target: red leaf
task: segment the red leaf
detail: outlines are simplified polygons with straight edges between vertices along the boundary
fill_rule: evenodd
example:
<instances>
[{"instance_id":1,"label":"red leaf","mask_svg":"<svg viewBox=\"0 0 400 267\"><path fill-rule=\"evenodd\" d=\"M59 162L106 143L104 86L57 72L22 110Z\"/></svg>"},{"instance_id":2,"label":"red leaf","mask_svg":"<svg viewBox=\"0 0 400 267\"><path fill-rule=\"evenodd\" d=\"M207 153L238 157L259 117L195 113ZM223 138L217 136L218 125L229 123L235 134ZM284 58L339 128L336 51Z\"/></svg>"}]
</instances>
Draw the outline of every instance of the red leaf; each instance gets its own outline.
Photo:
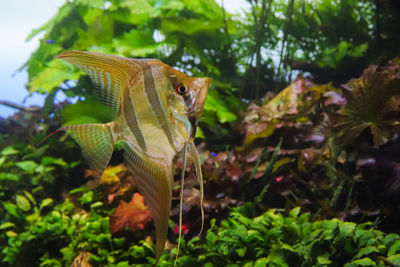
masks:
<instances>
[{"instance_id":1,"label":"red leaf","mask_svg":"<svg viewBox=\"0 0 400 267\"><path fill-rule=\"evenodd\" d=\"M150 211L148 209L144 204L144 198L138 193L134 193L131 200L129 203L121 200L119 205L116 211L110 218L110 232L113 234L119 232L123 230L127 227L129 227L133 230L139 229L143 229L148 221L152 220L151 219Z\"/></svg>"},{"instance_id":2,"label":"red leaf","mask_svg":"<svg viewBox=\"0 0 400 267\"><path fill-rule=\"evenodd\" d=\"M184 234L184 235L188 233L189 231L189 225L187 224L182 224L182 234ZM174 233L176 236L179 232L179 225L175 225L174 232Z\"/></svg>"}]
</instances>

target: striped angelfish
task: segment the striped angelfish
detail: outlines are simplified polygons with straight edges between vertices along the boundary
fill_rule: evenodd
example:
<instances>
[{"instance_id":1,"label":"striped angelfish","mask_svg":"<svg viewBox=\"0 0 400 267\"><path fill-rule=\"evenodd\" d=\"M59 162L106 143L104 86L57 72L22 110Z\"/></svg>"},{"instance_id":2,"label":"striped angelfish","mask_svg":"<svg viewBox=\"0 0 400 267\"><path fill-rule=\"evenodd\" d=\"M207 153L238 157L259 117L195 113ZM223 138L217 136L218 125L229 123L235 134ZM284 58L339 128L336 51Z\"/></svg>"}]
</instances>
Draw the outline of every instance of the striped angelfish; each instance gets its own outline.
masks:
<instances>
[{"instance_id":1,"label":"striped angelfish","mask_svg":"<svg viewBox=\"0 0 400 267\"><path fill-rule=\"evenodd\" d=\"M88 124L65 126L59 130L67 130L81 147L84 155L96 176L100 177L104 171L111 157L116 142L123 142L126 165L133 175L139 191L143 195L154 221L156 232L156 261L162 255L167 235L169 214L171 205L174 165L177 159L182 155L184 164L182 175L182 189L187 152L193 159L201 191L201 205L203 198L203 187L200 160L194 141L198 119L203 109L207 93L211 82L210 78L191 77L155 59L132 59L111 55L107 55L91 52L74 51L63 53L57 57L75 65L88 74L102 100L110 108L110 112L115 112L115 120L105 124ZM182 222L182 201L183 191L181 191L180 231ZM205 216L202 209L202 221Z\"/></svg>"}]
</instances>

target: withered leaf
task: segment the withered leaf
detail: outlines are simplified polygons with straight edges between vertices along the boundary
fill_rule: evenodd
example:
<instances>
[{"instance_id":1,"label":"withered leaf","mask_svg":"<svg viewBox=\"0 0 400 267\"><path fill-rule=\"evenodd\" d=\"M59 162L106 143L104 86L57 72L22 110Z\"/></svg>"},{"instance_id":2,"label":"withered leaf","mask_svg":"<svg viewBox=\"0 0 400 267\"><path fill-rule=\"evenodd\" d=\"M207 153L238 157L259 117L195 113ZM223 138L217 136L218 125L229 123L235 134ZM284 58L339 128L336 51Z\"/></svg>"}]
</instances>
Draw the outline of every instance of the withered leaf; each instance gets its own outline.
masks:
<instances>
[{"instance_id":1,"label":"withered leaf","mask_svg":"<svg viewBox=\"0 0 400 267\"><path fill-rule=\"evenodd\" d=\"M239 176L241 176L242 172L241 168L237 165L230 162L227 162L226 167L226 175L231 178L231 180L235 181L238 180Z\"/></svg>"},{"instance_id":2,"label":"withered leaf","mask_svg":"<svg viewBox=\"0 0 400 267\"><path fill-rule=\"evenodd\" d=\"M130 226L131 230L144 229L147 222L151 220L151 215L149 210L144 204L144 200L142 196L138 193L134 193L130 202L126 202L121 200L119 205L117 209L114 214L110 218L110 232L113 234L121 231Z\"/></svg>"},{"instance_id":3,"label":"withered leaf","mask_svg":"<svg viewBox=\"0 0 400 267\"><path fill-rule=\"evenodd\" d=\"M91 263L90 265L89 259L91 254L90 252L80 252L80 253L74 260L70 266L71 267L92 267Z\"/></svg>"}]
</instances>

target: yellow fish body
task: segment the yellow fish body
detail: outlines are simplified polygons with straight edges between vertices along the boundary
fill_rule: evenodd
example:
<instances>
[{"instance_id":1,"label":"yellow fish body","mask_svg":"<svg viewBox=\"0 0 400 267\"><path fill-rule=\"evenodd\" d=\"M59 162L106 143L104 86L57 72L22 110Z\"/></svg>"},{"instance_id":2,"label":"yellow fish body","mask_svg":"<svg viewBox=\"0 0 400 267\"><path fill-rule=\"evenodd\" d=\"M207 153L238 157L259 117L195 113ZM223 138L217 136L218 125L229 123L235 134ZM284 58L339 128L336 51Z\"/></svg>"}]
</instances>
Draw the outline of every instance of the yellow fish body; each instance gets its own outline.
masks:
<instances>
[{"instance_id":1,"label":"yellow fish body","mask_svg":"<svg viewBox=\"0 0 400 267\"><path fill-rule=\"evenodd\" d=\"M193 141L196 130L198 118L203 109L211 78L190 77L157 60L151 59L130 59L121 57L90 52L73 51L61 54L57 57L77 66L89 75L102 99L116 115L116 119L106 124L86 124L61 127L68 131L81 147L84 155L96 176L100 177L107 166L117 141L122 141L124 145L124 156L128 169L132 172L139 190L144 197L154 221L156 232L156 261L161 256L167 236L169 213L171 205L174 164L177 158L182 155L186 165L186 153L190 153L194 161L202 195L203 195L202 177L199 156Z\"/></svg>"}]
</instances>

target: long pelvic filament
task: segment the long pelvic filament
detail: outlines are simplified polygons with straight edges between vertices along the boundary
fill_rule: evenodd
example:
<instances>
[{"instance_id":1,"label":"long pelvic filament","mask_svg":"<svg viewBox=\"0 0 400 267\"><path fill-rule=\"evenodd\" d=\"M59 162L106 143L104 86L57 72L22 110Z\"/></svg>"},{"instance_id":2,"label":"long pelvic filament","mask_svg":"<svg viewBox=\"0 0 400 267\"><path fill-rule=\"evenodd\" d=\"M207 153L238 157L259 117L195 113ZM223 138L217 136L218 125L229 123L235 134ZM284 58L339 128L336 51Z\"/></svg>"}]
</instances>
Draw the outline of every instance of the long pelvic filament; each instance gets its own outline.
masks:
<instances>
[{"instance_id":1,"label":"long pelvic filament","mask_svg":"<svg viewBox=\"0 0 400 267\"><path fill-rule=\"evenodd\" d=\"M187 159L188 142L186 142L184 147L183 156L183 165L181 174L181 178L180 197L180 201L179 220L179 232L177 250L176 256L175 260L174 265L175 267L179 256L179 252L182 235L182 220L183 206L184 186L184 182L185 174Z\"/></svg>"},{"instance_id":2,"label":"long pelvic filament","mask_svg":"<svg viewBox=\"0 0 400 267\"><path fill-rule=\"evenodd\" d=\"M200 189L200 199L201 219L201 228L199 233L198 236L200 236L203 230L204 226L204 212L203 205L204 193L203 178L201 168L201 163L199 154L195 145L193 139L189 141L190 148L190 152L194 162L195 167L195 171L197 175L199 185Z\"/></svg>"}]
</instances>

